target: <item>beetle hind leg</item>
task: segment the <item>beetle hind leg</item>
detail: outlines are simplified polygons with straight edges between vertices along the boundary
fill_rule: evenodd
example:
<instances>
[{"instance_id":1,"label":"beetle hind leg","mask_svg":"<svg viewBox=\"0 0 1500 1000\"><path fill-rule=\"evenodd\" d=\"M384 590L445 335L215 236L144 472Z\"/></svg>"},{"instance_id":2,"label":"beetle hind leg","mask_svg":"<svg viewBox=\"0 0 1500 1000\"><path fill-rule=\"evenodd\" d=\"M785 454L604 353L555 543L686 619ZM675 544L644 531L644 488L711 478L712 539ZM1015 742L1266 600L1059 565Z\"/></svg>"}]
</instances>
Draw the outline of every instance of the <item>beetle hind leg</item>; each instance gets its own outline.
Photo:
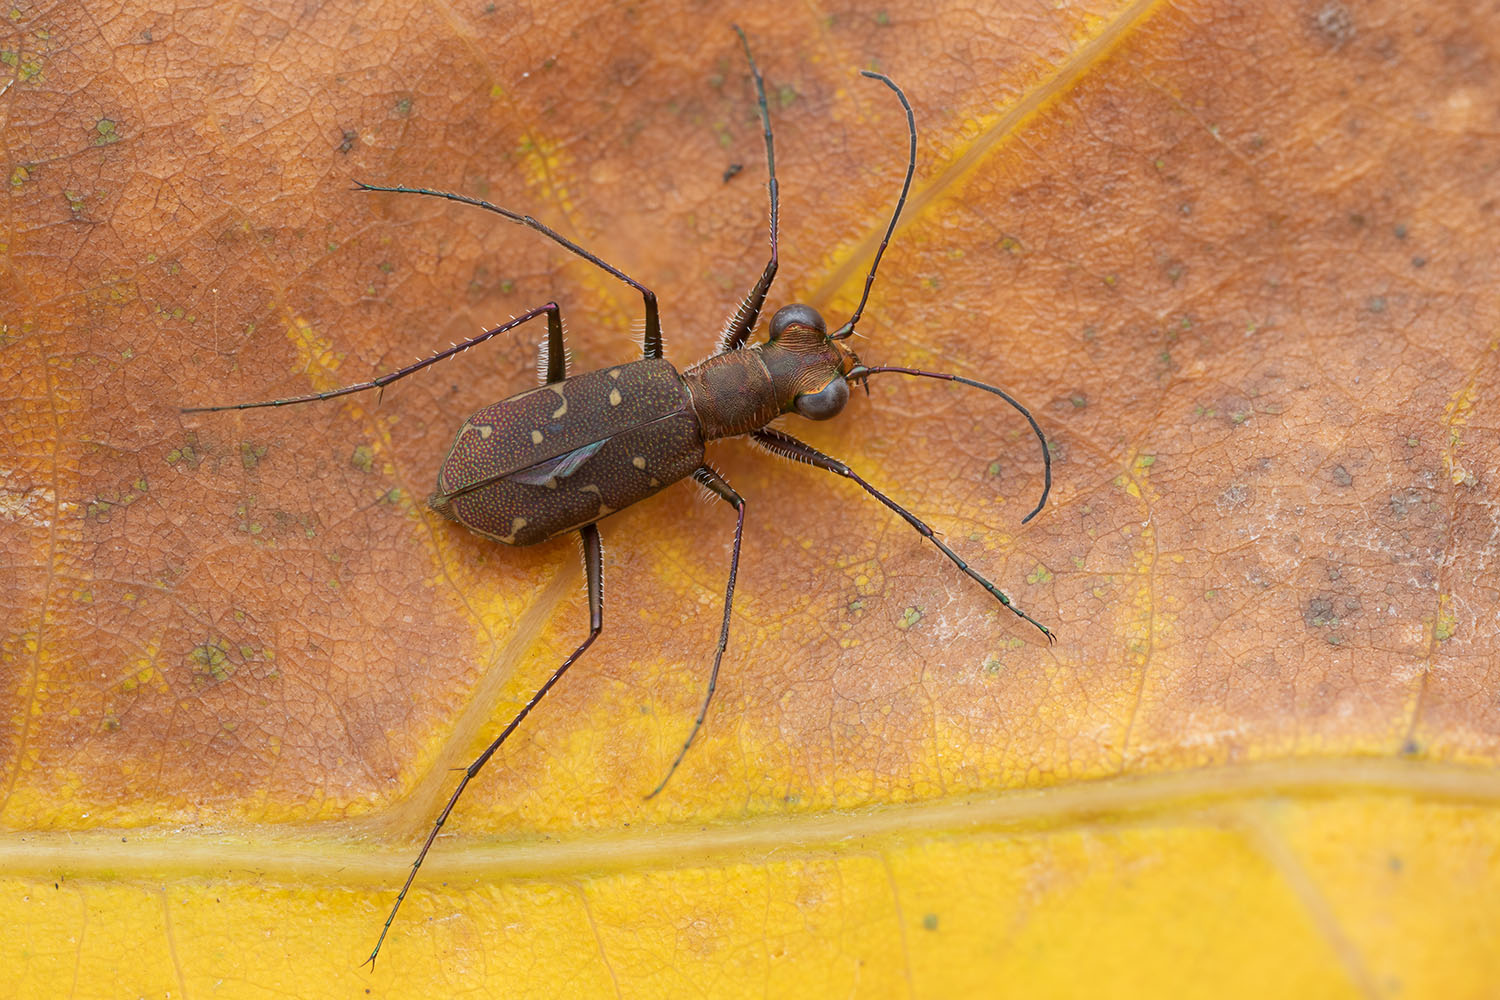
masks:
<instances>
[{"instance_id":1,"label":"beetle hind leg","mask_svg":"<svg viewBox=\"0 0 1500 1000\"><path fill-rule=\"evenodd\" d=\"M602 545L596 524L588 524L579 529L586 577L590 620L589 634L523 707L491 744L465 769L457 787L431 829L410 870L366 963L372 967L394 920L428 852L468 784L479 772L530 712L592 644L602 631Z\"/></svg>"}]
</instances>

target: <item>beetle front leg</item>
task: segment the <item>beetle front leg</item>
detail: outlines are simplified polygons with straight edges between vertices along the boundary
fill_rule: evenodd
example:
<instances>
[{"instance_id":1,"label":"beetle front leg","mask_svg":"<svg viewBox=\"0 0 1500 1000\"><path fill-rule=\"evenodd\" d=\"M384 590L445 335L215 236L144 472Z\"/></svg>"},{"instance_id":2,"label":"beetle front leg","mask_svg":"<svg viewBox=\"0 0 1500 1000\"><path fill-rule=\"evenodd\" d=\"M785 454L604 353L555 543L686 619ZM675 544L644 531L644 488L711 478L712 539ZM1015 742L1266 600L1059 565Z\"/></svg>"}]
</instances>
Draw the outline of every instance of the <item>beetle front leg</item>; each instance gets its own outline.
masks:
<instances>
[{"instance_id":1,"label":"beetle front leg","mask_svg":"<svg viewBox=\"0 0 1500 1000\"><path fill-rule=\"evenodd\" d=\"M1051 643L1055 641L1054 633L1015 605L1011 599L986 578L974 570L948 546L938 538L927 524L868 483L843 463L820 452L798 439L778 430L762 429L752 433L753 439L768 451L781 457L806 463L852 480L867 492L904 519L925 538L941 550L948 559L1013 613L1039 629Z\"/></svg>"},{"instance_id":2,"label":"beetle front leg","mask_svg":"<svg viewBox=\"0 0 1500 1000\"><path fill-rule=\"evenodd\" d=\"M705 696L691 731L663 779L645 798L649 800L660 793L677 769L702 726L714 693L723 655L726 650L745 514L745 501L719 474L705 465L693 474L695 480L735 507L737 518L720 634Z\"/></svg>"},{"instance_id":3,"label":"beetle front leg","mask_svg":"<svg viewBox=\"0 0 1500 1000\"><path fill-rule=\"evenodd\" d=\"M720 339L720 352L739 350L756 325L760 312L776 275L778 266L778 225L779 189L775 168L773 139L763 78L756 64L743 31L736 25L734 29L740 37L752 74L757 94L759 114L762 123L768 170L770 257L761 277L727 322Z\"/></svg>"},{"instance_id":4,"label":"beetle front leg","mask_svg":"<svg viewBox=\"0 0 1500 1000\"><path fill-rule=\"evenodd\" d=\"M596 639L602 630L602 544L596 525L588 524L579 529L583 552L590 618L590 632L585 639L531 698L498 736L466 769L449 801L437 818L415 860L384 925L375 946L366 962L373 968L378 953L396 916L428 852L466 787L529 713Z\"/></svg>"}]
</instances>

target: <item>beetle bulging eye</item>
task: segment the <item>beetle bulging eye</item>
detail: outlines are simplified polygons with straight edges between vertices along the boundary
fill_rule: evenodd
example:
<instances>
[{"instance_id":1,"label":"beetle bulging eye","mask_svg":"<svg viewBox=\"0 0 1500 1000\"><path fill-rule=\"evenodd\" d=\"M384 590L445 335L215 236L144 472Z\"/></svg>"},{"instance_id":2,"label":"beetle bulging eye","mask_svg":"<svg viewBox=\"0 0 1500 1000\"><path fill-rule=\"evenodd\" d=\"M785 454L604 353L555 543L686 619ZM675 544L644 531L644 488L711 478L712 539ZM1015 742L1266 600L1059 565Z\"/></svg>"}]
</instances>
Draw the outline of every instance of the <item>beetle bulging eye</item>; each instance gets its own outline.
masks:
<instances>
[{"instance_id":1,"label":"beetle bulging eye","mask_svg":"<svg viewBox=\"0 0 1500 1000\"><path fill-rule=\"evenodd\" d=\"M843 377L836 377L821 390L815 393L803 393L794 398L794 407L799 415L812 420L825 420L836 416L845 406L849 397L849 389L848 384Z\"/></svg>"},{"instance_id":2,"label":"beetle bulging eye","mask_svg":"<svg viewBox=\"0 0 1500 1000\"><path fill-rule=\"evenodd\" d=\"M770 340L775 341L791 326L800 326L812 329L821 337L826 335L826 323L819 313L811 307L804 304L789 304L778 309L772 318L769 333Z\"/></svg>"}]
</instances>

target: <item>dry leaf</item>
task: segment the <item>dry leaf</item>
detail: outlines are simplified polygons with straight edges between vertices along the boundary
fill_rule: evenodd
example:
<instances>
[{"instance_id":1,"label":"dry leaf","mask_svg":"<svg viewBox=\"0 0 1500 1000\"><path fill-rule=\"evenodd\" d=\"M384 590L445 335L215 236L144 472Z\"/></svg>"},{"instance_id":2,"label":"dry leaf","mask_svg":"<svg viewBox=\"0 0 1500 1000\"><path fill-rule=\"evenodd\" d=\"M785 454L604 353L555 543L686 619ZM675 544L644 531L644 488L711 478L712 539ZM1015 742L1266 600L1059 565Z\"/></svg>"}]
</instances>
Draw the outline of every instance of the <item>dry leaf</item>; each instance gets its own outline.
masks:
<instances>
[{"instance_id":1,"label":"dry leaf","mask_svg":"<svg viewBox=\"0 0 1500 1000\"><path fill-rule=\"evenodd\" d=\"M646 996L1485 995L1495 978L1497 667L1496 372L1500 325L1500 7L1328 0L1260 6L1206 2L861 9L547 6L18 4L0 35L7 190L0 351L3 380L0 775L0 961L19 996ZM857 69L883 69L911 94L921 132L917 187L862 324L864 360L936 368L1002 384L1031 407L1054 445L1057 481L1049 508L1022 528L1041 485L1035 443L1018 417L982 392L885 376L833 423L790 426L910 507L1062 640L1052 649L851 483L727 442L710 457L750 503L731 645L707 727L665 794L643 802L679 747L701 698L719 619L734 516L684 486L607 520L604 636L471 786L423 871L373 972L360 969L412 855L465 765L587 632L576 545L503 549L437 519L422 504L453 431L470 410L533 384L537 328L374 394L316 406L184 416L178 407L293 395L373 377L550 299L562 304L576 372L636 357L639 296L531 233L460 206L352 192L354 179L459 190L537 215L656 290L676 363L703 357L766 256L761 136L732 20L740 17L768 79L782 188L782 276L772 302L809 301L839 323L852 307L898 188L906 141L897 104Z\"/></svg>"}]
</instances>

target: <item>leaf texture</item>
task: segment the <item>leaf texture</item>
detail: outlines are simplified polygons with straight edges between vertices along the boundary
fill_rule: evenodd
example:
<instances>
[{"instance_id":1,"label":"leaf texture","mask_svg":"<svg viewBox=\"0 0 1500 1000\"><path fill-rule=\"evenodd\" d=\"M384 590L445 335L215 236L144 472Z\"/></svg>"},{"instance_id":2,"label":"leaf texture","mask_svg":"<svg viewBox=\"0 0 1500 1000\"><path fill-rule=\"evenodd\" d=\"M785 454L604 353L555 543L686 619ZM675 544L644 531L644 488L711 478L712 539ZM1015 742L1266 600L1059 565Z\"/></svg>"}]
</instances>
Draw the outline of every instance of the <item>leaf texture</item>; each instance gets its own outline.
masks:
<instances>
[{"instance_id":1,"label":"leaf texture","mask_svg":"<svg viewBox=\"0 0 1500 1000\"><path fill-rule=\"evenodd\" d=\"M0 526L0 961L17 996L548 996L1486 996L1500 972L1490 930L1499 918L1496 420L1500 336L1500 8L1492 2L1074 3L859 7L333 3L320 5L18 4L0 32L0 135L8 182L0 279ZM639 357L640 295L526 230L460 206L351 191L354 180L458 190L536 216L656 290L675 362L703 357L766 260L764 168L751 80L730 24L740 18L767 79L782 194L781 276L770 305L807 301L837 324L852 310L898 189L906 141L898 105L858 69L886 71L910 94L921 134L915 188L854 344L864 361L950 371L1005 386L1046 428L1057 473L1051 504L1023 528L1041 485L1027 425L983 392L887 374L830 423L784 425L893 495L1061 639L1052 648L851 483L728 441L709 455L749 508L726 667L704 730L666 791L646 802L692 725L716 641L734 514L680 486L605 521L605 633L475 781L436 845L373 971L358 968L456 775L582 639L589 623L575 545L500 548L422 507L453 431L477 407L533 385L542 324L375 393L309 406L183 416L178 408L291 396L372 378L551 299L561 303L575 373Z\"/></svg>"}]
</instances>

